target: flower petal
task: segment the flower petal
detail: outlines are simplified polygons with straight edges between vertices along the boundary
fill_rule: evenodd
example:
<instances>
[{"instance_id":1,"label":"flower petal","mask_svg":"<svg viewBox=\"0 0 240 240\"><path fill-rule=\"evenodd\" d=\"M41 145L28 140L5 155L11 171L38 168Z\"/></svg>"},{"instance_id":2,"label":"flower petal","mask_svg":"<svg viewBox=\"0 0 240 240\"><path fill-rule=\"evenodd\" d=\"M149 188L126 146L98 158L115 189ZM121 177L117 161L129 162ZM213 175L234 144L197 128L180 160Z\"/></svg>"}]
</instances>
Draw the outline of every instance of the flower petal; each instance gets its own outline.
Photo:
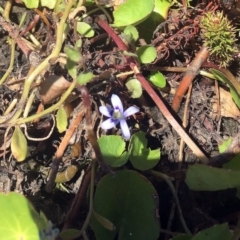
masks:
<instances>
[{"instance_id":1,"label":"flower petal","mask_svg":"<svg viewBox=\"0 0 240 240\"><path fill-rule=\"evenodd\" d=\"M123 107L122 103L120 99L116 94L112 94L111 100L113 108L116 109L116 108L119 109L120 113L123 113Z\"/></svg>"},{"instance_id":2,"label":"flower petal","mask_svg":"<svg viewBox=\"0 0 240 240\"><path fill-rule=\"evenodd\" d=\"M123 137L126 139L130 139L130 133L127 123L125 119L121 119L123 120L120 120L120 125L122 132Z\"/></svg>"},{"instance_id":3,"label":"flower petal","mask_svg":"<svg viewBox=\"0 0 240 240\"><path fill-rule=\"evenodd\" d=\"M140 111L139 110L137 107L132 106L130 107L129 108L125 110L123 114L126 119L127 117L136 113Z\"/></svg>"},{"instance_id":4,"label":"flower petal","mask_svg":"<svg viewBox=\"0 0 240 240\"><path fill-rule=\"evenodd\" d=\"M119 120L115 121L110 118L101 123L101 128L105 130L113 128L117 125L119 121L117 121Z\"/></svg>"},{"instance_id":5,"label":"flower petal","mask_svg":"<svg viewBox=\"0 0 240 240\"><path fill-rule=\"evenodd\" d=\"M113 109L110 107L105 106L101 106L100 105L99 110L104 116L111 117L111 112L113 112Z\"/></svg>"}]
</instances>

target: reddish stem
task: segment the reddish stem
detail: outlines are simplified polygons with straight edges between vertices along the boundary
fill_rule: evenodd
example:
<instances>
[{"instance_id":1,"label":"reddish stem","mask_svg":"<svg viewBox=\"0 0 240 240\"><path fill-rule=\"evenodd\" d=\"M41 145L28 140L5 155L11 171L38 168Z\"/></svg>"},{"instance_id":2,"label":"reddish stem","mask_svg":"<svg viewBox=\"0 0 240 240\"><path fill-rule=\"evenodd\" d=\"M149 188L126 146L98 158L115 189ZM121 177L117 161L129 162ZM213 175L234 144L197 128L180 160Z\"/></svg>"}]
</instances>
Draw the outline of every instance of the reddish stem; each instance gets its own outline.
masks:
<instances>
[{"instance_id":1,"label":"reddish stem","mask_svg":"<svg viewBox=\"0 0 240 240\"><path fill-rule=\"evenodd\" d=\"M183 139L190 148L194 153L203 163L207 163L208 159L204 154L193 141L187 134L185 131L175 119L167 108L163 102L152 88L148 82L139 71L137 67L137 62L133 58L126 56L125 56L131 68L135 73L136 76L141 83L143 88L146 90L149 95L153 100L165 117L169 122L172 126ZM101 19L97 17L95 20L98 24L101 27L110 35L117 45L120 50L124 50L127 51L127 47L113 30L106 22Z\"/></svg>"},{"instance_id":2,"label":"reddish stem","mask_svg":"<svg viewBox=\"0 0 240 240\"><path fill-rule=\"evenodd\" d=\"M207 47L205 46L203 46L198 53L190 65L181 82L176 92L173 100L172 105L173 110L177 112L179 110L183 97L190 85L193 81L203 63L205 62L209 55L209 51Z\"/></svg>"}]
</instances>

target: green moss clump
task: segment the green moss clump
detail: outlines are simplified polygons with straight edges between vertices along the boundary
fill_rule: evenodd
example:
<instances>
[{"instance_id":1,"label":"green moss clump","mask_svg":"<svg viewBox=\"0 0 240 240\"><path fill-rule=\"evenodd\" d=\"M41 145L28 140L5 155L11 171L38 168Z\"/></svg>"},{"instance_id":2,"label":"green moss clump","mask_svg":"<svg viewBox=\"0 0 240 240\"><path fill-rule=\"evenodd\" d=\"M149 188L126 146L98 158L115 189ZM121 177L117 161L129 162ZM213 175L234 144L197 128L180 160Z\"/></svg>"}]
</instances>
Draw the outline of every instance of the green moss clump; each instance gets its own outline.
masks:
<instances>
[{"instance_id":1,"label":"green moss clump","mask_svg":"<svg viewBox=\"0 0 240 240\"><path fill-rule=\"evenodd\" d=\"M211 57L216 61L223 67L227 67L232 60L237 50L235 43L237 39L235 38L236 33L236 29L232 26L230 21L225 17L223 16L223 12L209 12L202 16L201 19L200 25L202 32L202 36L205 44L209 49Z\"/></svg>"}]
</instances>

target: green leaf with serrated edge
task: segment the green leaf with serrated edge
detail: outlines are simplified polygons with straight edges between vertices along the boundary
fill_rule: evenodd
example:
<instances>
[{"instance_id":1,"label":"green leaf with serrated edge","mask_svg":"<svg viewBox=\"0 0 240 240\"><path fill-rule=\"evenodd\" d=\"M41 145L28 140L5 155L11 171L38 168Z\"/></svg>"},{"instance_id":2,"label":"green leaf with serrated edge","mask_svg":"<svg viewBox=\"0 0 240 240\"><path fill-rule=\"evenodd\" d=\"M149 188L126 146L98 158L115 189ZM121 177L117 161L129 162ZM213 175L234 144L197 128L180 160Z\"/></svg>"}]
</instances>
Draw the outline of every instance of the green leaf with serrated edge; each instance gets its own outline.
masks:
<instances>
[{"instance_id":1,"label":"green leaf with serrated edge","mask_svg":"<svg viewBox=\"0 0 240 240\"><path fill-rule=\"evenodd\" d=\"M127 89L131 92L131 97L134 98L139 98L142 94L142 88L141 83L137 80L139 79L131 79L127 81L125 85L126 85Z\"/></svg>"},{"instance_id":2,"label":"green leaf with serrated edge","mask_svg":"<svg viewBox=\"0 0 240 240\"><path fill-rule=\"evenodd\" d=\"M68 117L65 109L64 106L62 106L58 109L56 117L56 125L59 132L60 133L64 132L65 131L66 131L68 123Z\"/></svg>"},{"instance_id":3,"label":"green leaf with serrated edge","mask_svg":"<svg viewBox=\"0 0 240 240\"><path fill-rule=\"evenodd\" d=\"M157 55L156 49L154 47L150 46L145 45L147 46L143 46L137 49L137 52L136 52L139 58L141 63L147 64L153 62L155 59Z\"/></svg>"},{"instance_id":4,"label":"green leaf with serrated edge","mask_svg":"<svg viewBox=\"0 0 240 240\"><path fill-rule=\"evenodd\" d=\"M36 8L38 8L39 2L39 0L22 0L22 1L26 6L26 7L31 9Z\"/></svg>"},{"instance_id":5,"label":"green leaf with serrated edge","mask_svg":"<svg viewBox=\"0 0 240 240\"><path fill-rule=\"evenodd\" d=\"M164 88L166 85L166 80L162 73L161 73L158 71L153 71L152 73L151 71L149 78L148 76L149 81L150 81L156 86L160 88Z\"/></svg>"},{"instance_id":6,"label":"green leaf with serrated edge","mask_svg":"<svg viewBox=\"0 0 240 240\"><path fill-rule=\"evenodd\" d=\"M67 62L66 67L70 76L74 79L77 77L77 68L76 63L72 61L69 59L67 59Z\"/></svg>"},{"instance_id":7,"label":"green leaf with serrated edge","mask_svg":"<svg viewBox=\"0 0 240 240\"><path fill-rule=\"evenodd\" d=\"M46 0L41 0L41 6L46 7L50 9L53 9L54 8L57 1L58 0L50 0L52 1Z\"/></svg>"},{"instance_id":8,"label":"green leaf with serrated edge","mask_svg":"<svg viewBox=\"0 0 240 240\"><path fill-rule=\"evenodd\" d=\"M129 0L124 3L119 6L118 6L117 10L113 11L114 21L115 22L111 25L114 27L124 27L130 25L135 25L141 22L145 19L150 15L154 8L154 0L147 0L149 1L143 0Z\"/></svg>"},{"instance_id":9,"label":"green leaf with serrated edge","mask_svg":"<svg viewBox=\"0 0 240 240\"><path fill-rule=\"evenodd\" d=\"M103 136L97 140L100 148L103 155L104 160L106 164L111 166L112 167L118 167L122 166L127 162L129 154L130 153L126 152L125 146L126 144L120 136L108 135L110 136Z\"/></svg>"},{"instance_id":10,"label":"green leaf with serrated edge","mask_svg":"<svg viewBox=\"0 0 240 240\"><path fill-rule=\"evenodd\" d=\"M228 169L224 169L216 168L204 165L196 164L193 165L188 167L188 168L185 181L188 186L191 190L198 191L213 191L224 190L230 188L234 188L238 186L240 186L240 171L233 171Z\"/></svg>"},{"instance_id":11,"label":"green leaf with serrated edge","mask_svg":"<svg viewBox=\"0 0 240 240\"><path fill-rule=\"evenodd\" d=\"M134 26L131 25L127 26L124 30L124 35L128 36L129 34L133 40L136 41L137 41L137 40L139 37L138 31L137 30Z\"/></svg>"},{"instance_id":12,"label":"green leaf with serrated edge","mask_svg":"<svg viewBox=\"0 0 240 240\"><path fill-rule=\"evenodd\" d=\"M17 125L16 124L11 140L11 150L14 157L18 162L20 162L26 159L28 151L28 148L27 141L19 126Z\"/></svg>"},{"instance_id":13,"label":"green leaf with serrated edge","mask_svg":"<svg viewBox=\"0 0 240 240\"><path fill-rule=\"evenodd\" d=\"M91 81L93 77L93 76L92 72L87 72L85 73L83 72L79 74L77 78L77 80L78 84L83 85Z\"/></svg>"},{"instance_id":14,"label":"green leaf with serrated edge","mask_svg":"<svg viewBox=\"0 0 240 240\"><path fill-rule=\"evenodd\" d=\"M93 210L93 214L95 218L102 226L110 231L114 231L116 228L112 222L98 214L94 211Z\"/></svg>"},{"instance_id":15,"label":"green leaf with serrated edge","mask_svg":"<svg viewBox=\"0 0 240 240\"><path fill-rule=\"evenodd\" d=\"M84 22L77 22L77 32L83 36L87 38L90 38L94 36L94 31L92 27L88 24Z\"/></svg>"},{"instance_id":16,"label":"green leaf with serrated edge","mask_svg":"<svg viewBox=\"0 0 240 240\"><path fill-rule=\"evenodd\" d=\"M226 140L225 140L219 144L218 145L219 153L222 153L226 151L231 144L232 142L232 137L230 137Z\"/></svg>"},{"instance_id":17,"label":"green leaf with serrated edge","mask_svg":"<svg viewBox=\"0 0 240 240\"><path fill-rule=\"evenodd\" d=\"M146 134L141 131L140 131L136 133L131 137L129 150L130 154L129 158L133 166L137 169L143 171L151 169L155 166L156 166L160 159L161 154L160 149L150 150L152 149L147 148L147 138L146 140L145 135Z\"/></svg>"},{"instance_id":18,"label":"green leaf with serrated edge","mask_svg":"<svg viewBox=\"0 0 240 240\"><path fill-rule=\"evenodd\" d=\"M123 170L121 171L116 171L114 176L107 174L102 178L97 186L94 197L93 206L94 211L114 224L116 227L116 231L110 231L105 228L97 221L93 214L91 221L91 227L95 234L97 240L113 240L117 238L119 240L157 240L160 232L160 226L156 218L156 213L158 206L156 199L158 196L154 187L145 177L134 171Z\"/></svg>"},{"instance_id":19,"label":"green leaf with serrated edge","mask_svg":"<svg viewBox=\"0 0 240 240\"><path fill-rule=\"evenodd\" d=\"M191 240L220 240L218 239L231 240L232 238L232 233L231 233L227 223L222 223L224 224L215 225L207 229L200 231L194 236L193 236Z\"/></svg>"},{"instance_id":20,"label":"green leaf with serrated edge","mask_svg":"<svg viewBox=\"0 0 240 240\"><path fill-rule=\"evenodd\" d=\"M0 239L13 239L36 240L40 240L39 231L40 233L39 226L39 215L36 211L32 205L27 199L27 198L18 193L13 192L6 194L0 193L0 204L1 208L0 215Z\"/></svg>"},{"instance_id":21,"label":"green leaf with serrated edge","mask_svg":"<svg viewBox=\"0 0 240 240\"><path fill-rule=\"evenodd\" d=\"M68 58L72 61L76 63L80 62L82 59L83 58L82 55L77 47L67 46L65 46L64 51L67 55Z\"/></svg>"}]
</instances>

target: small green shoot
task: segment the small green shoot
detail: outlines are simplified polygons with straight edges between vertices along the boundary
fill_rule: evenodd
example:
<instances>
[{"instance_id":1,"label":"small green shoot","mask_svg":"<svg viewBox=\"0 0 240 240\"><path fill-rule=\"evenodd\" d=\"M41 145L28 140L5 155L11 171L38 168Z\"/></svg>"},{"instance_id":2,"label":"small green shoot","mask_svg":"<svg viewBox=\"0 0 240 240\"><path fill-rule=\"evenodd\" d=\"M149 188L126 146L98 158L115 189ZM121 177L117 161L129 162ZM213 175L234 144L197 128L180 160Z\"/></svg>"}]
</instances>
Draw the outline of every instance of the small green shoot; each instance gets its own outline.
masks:
<instances>
[{"instance_id":1,"label":"small green shoot","mask_svg":"<svg viewBox=\"0 0 240 240\"><path fill-rule=\"evenodd\" d=\"M139 35L138 31L134 26L130 25L126 27L123 32L123 36L126 41L130 44L133 42L136 42L139 37Z\"/></svg>"},{"instance_id":2,"label":"small green shoot","mask_svg":"<svg viewBox=\"0 0 240 240\"><path fill-rule=\"evenodd\" d=\"M137 54L139 58L141 63L146 64L152 63L155 59L157 57L157 53L155 48L151 46L143 46L137 49Z\"/></svg>"},{"instance_id":3,"label":"small green shoot","mask_svg":"<svg viewBox=\"0 0 240 240\"><path fill-rule=\"evenodd\" d=\"M90 25L84 22L78 22L77 25L77 32L83 36L87 38L90 38L94 36L94 31Z\"/></svg>"},{"instance_id":4,"label":"small green shoot","mask_svg":"<svg viewBox=\"0 0 240 240\"><path fill-rule=\"evenodd\" d=\"M12 136L11 143L11 150L14 157L18 162L24 161L26 159L28 152L28 147L26 138L22 132L19 126L17 125L16 125Z\"/></svg>"},{"instance_id":5,"label":"small green shoot","mask_svg":"<svg viewBox=\"0 0 240 240\"><path fill-rule=\"evenodd\" d=\"M137 98L141 97L143 89L142 91L142 88L141 83L137 80L139 79L134 79L136 78L132 79L131 79L126 82L126 84L125 84L127 88L131 94L132 99L133 98Z\"/></svg>"},{"instance_id":6,"label":"small green shoot","mask_svg":"<svg viewBox=\"0 0 240 240\"><path fill-rule=\"evenodd\" d=\"M68 119L66 111L64 107L65 106L61 106L58 110L57 112L56 119L56 125L59 132L60 133L64 132L65 131L66 131L68 123Z\"/></svg>"},{"instance_id":7,"label":"small green shoot","mask_svg":"<svg viewBox=\"0 0 240 240\"><path fill-rule=\"evenodd\" d=\"M67 46L64 48L64 52L68 55L67 56L72 62L77 63L81 61L83 57L82 56L82 55L77 47Z\"/></svg>"},{"instance_id":8,"label":"small green shoot","mask_svg":"<svg viewBox=\"0 0 240 240\"><path fill-rule=\"evenodd\" d=\"M160 88L164 88L166 85L166 80L163 74L158 71L155 71L151 72L151 73L148 79L149 79L149 81L153 83L156 87Z\"/></svg>"},{"instance_id":9,"label":"small green shoot","mask_svg":"<svg viewBox=\"0 0 240 240\"><path fill-rule=\"evenodd\" d=\"M77 80L78 84L83 85L91 81L94 76L93 76L92 72L83 72L79 74L77 78Z\"/></svg>"}]
</instances>

